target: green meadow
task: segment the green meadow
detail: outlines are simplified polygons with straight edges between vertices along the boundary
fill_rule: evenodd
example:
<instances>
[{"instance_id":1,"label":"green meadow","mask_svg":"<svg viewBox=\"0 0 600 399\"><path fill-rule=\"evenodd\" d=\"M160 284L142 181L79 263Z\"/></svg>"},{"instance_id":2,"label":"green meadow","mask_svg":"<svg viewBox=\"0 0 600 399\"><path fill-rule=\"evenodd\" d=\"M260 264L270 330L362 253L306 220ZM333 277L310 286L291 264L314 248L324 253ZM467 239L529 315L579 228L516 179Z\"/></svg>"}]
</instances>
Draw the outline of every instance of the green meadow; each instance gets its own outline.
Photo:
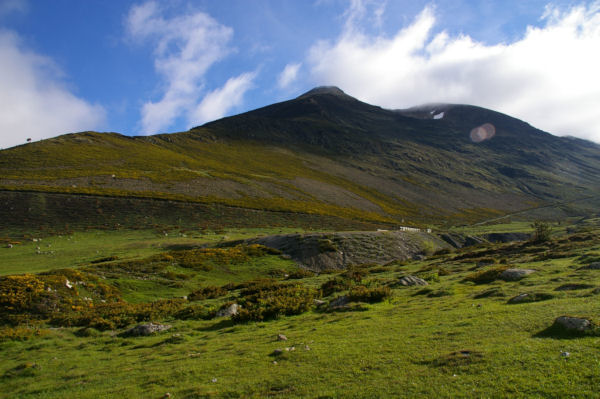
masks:
<instances>
[{"instance_id":1,"label":"green meadow","mask_svg":"<svg viewBox=\"0 0 600 399\"><path fill-rule=\"evenodd\" d=\"M600 309L600 271L581 268L600 260L600 238L592 226L569 233L557 229L549 241L477 245L457 250L441 250L421 260L359 265L346 270L326 270L319 273L304 272L286 256L262 246L206 248L227 240L298 231L242 229L215 232L93 231L46 237L2 249L2 311L0 384L4 397L35 398L109 398L118 397L171 398L356 397L495 397L595 397L600 379L597 329L582 335L559 333L550 328L557 317L567 314L597 320ZM150 321L170 325L170 329L149 336L127 337L120 334L136 324ZM497 275L507 268L532 269L536 272L518 281L502 281ZM232 317L219 317L216 312L234 302L242 304L245 313ZM398 281L409 274L429 282L427 286L402 286ZM509 299L524 293L530 294L531 302L512 304ZM343 306L330 306L331 302L344 295L351 301ZM500 231L527 230L520 225ZM51 314L42 305L56 309ZM277 340L280 333L288 340Z\"/></svg>"}]
</instances>

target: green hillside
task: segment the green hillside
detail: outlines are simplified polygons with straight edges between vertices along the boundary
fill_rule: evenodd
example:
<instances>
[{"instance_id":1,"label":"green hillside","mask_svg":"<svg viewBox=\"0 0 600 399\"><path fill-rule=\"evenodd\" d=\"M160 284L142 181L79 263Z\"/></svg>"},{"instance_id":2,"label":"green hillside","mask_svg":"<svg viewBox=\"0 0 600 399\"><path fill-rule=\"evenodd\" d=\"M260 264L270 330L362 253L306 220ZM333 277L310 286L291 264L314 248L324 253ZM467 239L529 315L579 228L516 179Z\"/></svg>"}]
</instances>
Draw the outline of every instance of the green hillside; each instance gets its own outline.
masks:
<instances>
[{"instance_id":1,"label":"green hillside","mask_svg":"<svg viewBox=\"0 0 600 399\"><path fill-rule=\"evenodd\" d=\"M295 99L213 122L181 133L131 137L113 133L76 133L0 151L0 190L164 199L263 210L323 215L379 223L428 224L473 222L527 209L597 197L600 183L600 148L593 143L549 135L511 117L478 107L445 104L398 111L388 110L363 103L334 88L319 88ZM477 144L469 138L469 131L485 123L495 125L495 137ZM431 115L441 110L445 113L443 119L432 119ZM577 203L566 212L577 214Z\"/></svg>"}]
</instances>

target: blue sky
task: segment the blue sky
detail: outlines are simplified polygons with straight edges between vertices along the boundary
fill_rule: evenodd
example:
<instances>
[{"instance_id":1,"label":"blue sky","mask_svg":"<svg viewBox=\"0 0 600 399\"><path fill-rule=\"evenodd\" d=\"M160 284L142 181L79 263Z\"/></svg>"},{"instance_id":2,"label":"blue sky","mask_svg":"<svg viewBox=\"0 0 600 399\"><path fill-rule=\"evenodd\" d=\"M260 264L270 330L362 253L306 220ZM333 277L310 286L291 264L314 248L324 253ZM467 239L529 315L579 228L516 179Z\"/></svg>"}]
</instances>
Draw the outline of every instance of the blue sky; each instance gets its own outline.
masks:
<instances>
[{"instance_id":1,"label":"blue sky","mask_svg":"<svg viewBox=\"0 0 600 399\"><path fill-rule=\"evenodd\" d=\"M0 0L0 149L68 132L87 130L114 131L129 135L181 131L212 120L291 98L317 85L335 85L363 101L389 108L403 108L428 102L452 102L476 104L508 113L554 134L578 136L600 142L600 40L600 1L490 1L296 0L212 1Z\"/></svg>"}]
</instances>

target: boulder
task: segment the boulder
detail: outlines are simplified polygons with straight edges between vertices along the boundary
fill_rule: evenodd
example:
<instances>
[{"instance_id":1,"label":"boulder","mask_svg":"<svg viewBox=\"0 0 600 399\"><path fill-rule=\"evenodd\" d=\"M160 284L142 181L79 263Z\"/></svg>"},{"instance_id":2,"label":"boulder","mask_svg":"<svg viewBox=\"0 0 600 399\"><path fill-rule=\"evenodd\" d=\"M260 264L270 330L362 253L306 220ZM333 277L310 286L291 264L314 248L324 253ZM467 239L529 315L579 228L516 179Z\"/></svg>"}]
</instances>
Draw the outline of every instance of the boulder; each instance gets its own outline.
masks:
<instances>
[{"instance_id":1,"label":"boulder","mask_svg":"<svg viewBox=\"0 0 600 399\"><path fill-rule=\"evenodd\" d=\"M515 281L520 280L533 273L537 271L530 269L525 269L511 268L513 269L508 269L502 272L499 276L499 278L505 281Z\"/></svg>"},{"instance_id":2,"label":"boulder","mask_svg":"<svg viewBox=\"0 0 600 399\"><path fill-rule=\"evenodd\" d=\"M283 334L278 334L277 336L277 340L280 341L287 341L287 337Z\"/></svg>"},{"instance_id":3,"label":"boulder","mask_svg":"<svg viewBox=\"0 0 600 399\"><path fill-rule=\"evenodd\" d=\"M561 328L568 332L583 332L590 331L593 327L593 323L589 320L584 318L569 316L560 316L554 320L554 325Z\"/></svg>"},{"instance_id":4,"label":"boulder","mask_svg":"<svg viewBox=\"0 0 600 399\"><path fill-rule=\"evenodd\" d=\"M584 266L578 269L579 270L600 270L600 262L593 262L586 266Z\"/></svg>"},{"instance_id":5,"label":"boulder","mask_svg":"<svg viewBox=\"0 0 600 399\"><path fill-rule=\"evenodd\" d=\"M513 304L521 303L526 302L530 302L530 294L526 293L522 293L508 300L508 303Z\"/></svg>"},{"instance_id":6,"label":"boulder","mask_svg":"<svg viewBox=\"0 0 600 399\"><path fill-rule=\"evenodd\" d=\"M424 280L418 277L410 275L403 277L399 279L398 284L404 286L424 286L428 285L427 281Z\"/></svg>"},{"instance_id":7,"label":"boulder","mask_svg":"<svg viewBox=\"0 0 600 399\"><path fill-rule=\"evenodd\" d=\"M348 304L350 301L348 297L344 295L336 298L330 302L329 306L332 308L342 307Z\"/></svg>"},{"instance_id":8,"label":"boulder","mask_svg":"<svg viewBox=\"0 0 600 399\"><path fill-rule=\"evenodd\" d=\"M235 315L237 315L239 310L239 305L236 303L234 303L222 308L216 313L216 317L229 317Z\"/></svg>"},{"instance_id":9,"label":"boulder","mask_svg":"<svg viewBox=\"0 0 600 399\"><path fill-rule=\"evenodd\" d=\"M131 328L120 334L120 335L124 337L147 336L151 335L155 333L167 330L171 328L171 325L166 325L154 323L150 323L146 324L141 324Z\"/></svg>"},{"instance_id":10,"label":"boulder","mask_svg":"<svg viewBox=\"0 0 600 399\"><path fill-rule=\"evenodd\" d=\"M555 291L563 291L580 290L592 288L596 287L594 285L586 284L565 284L556 288Z\"/></svg>"}]
</instances>

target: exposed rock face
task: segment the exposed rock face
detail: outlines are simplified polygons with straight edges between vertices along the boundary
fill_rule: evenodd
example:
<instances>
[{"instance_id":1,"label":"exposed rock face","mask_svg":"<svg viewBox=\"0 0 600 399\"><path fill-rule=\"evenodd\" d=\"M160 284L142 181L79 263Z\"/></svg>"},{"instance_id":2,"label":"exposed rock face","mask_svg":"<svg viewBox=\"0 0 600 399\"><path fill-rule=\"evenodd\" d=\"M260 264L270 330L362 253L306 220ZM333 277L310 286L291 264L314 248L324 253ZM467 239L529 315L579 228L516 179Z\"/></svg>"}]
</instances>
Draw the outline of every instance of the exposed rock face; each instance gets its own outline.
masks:
<instances>
[{"instance_id":1,"label":"exposed rock face","mask_svg":"<svg viewBox=\"0 0 600 399\"><path fill-rule=\"evenodd\" d=\"M216 314L217 317L229 317L237 314L239 310L239 305L235 303L232 304L219 310Z\"/></svg>"},{"instance_id":2,"label":"exposed rock face","mask_svg":"<svg viewBox=\"0 0 600 399\"><path fill-rule=\"evenodd\" d=\"M461 248L467 246L475 245L481 243L486 241L481 238L476 236L464 235L456 233L445 233L440 235L440 238L455 248Z\"/></svg>"},{"instance_id":3,"label":"exposed rock face","mask_svg":"<svg viewBox=\"0 0 600 399\"><path fill-rule=\"evenodd\" d=\"M377 263L382 264L396 260L405 260L410 259L423 252L423 242L429 242L438 248L448 248L447 244L434 235L422 232L387 231L365 232L320 233L279 235L227 242L221 246L233 246L239 244L259 244L276 249L289 256L301 266L310 270L317 271L332 269L345 269L349 266L367 263Z\"/></svg>"},{"instance_id":4,"label":"exposed rock face","mask_svg":"<svg viewBox=\"0 0 600 399\"><path fill-rule=\"evenodd\" d=\"M124 337L147 336L151 335L158 332L168 330L173 326L169 325L158 324L152 323L147 324L141 324L131 328L120 334L120 335Z\"/></svg>"},{"instance_id":5,"label":"exposed rock face","mask_svg":"<svg viewBox=\"0 0 600 399\"><path fill-rule=\"evenodd\" d=\"M428 285L427 281L424 280L418 277L410 275L401 278L398 282L399 285L406 286L424 286Z\"/></svg>"},{"instance_id":6,"label":"exposed rock face","mask_svg":"<svg viewBox=\"0 0 600 399\"><path fill-rule=\"evenodd\" d=\"M505 281L516 281L520 280L533 273L537 271L536 270L530 269L522 269L514 268L512 269L508 269L502 272L499 276L499 278Z\"/></svg>"},{"instance_id":7,"label":"exposed rock face","mask_svg":"<svg viewBox=\"0 0 600 399\"><path fill-rule=\"evenodd\" d=\"M559 327L563 329L568 332L584 332L589 331L593 328L593 324L590 320L583 318L568 316L561 316L555 319L554 325Z\"/></svg>"}]
</instances>

